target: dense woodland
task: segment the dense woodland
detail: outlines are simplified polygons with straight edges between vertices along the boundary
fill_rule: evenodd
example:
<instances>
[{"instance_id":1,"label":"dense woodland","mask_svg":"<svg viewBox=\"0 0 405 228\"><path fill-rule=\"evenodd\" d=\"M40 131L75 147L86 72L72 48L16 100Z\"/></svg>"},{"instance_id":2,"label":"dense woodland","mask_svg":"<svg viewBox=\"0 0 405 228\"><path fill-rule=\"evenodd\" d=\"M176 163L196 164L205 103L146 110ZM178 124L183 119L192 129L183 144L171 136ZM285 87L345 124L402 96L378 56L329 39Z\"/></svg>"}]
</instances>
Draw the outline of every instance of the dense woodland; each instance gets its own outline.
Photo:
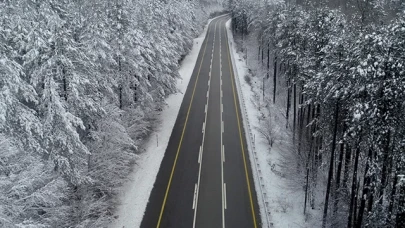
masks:
<instances>
[{"instance_id":1,"label":"dense woodland","mask_svg":"<svg viewBox=\"0 0 405 228\"><path fill-rule=\"evenodd\" d=\"M284 102L286 127L292 131L302 177L305 194L304 214L317 203L323 204L323 227L405 227L405 42L405 2L398 0L348 0L312 1L308 0L282 1L229 0L232 13L232 26L234 33L243 38L254 37L257 44L257 59L268 72L264 75L256 75L272 82L266 96L271 96L271 103ZM315 202L315 194L323 193L322 202ZM320 191L316 191L320 187L324 188Z\"/></svg>"},{"instance_id":2,"label":"dense woodland","mask_svg":"<svg viewBox=\"0 0 405 228\"><path fill-rule=\"evenodd\" d=\"M105 227L111 220L117 204L117 193L129 174L142 144L152 128L157 114L164 104L164 98L176 91L175 83L178 76L179 62L192 46L194 38L200 33L209 13L203 8L199 1L175 1L129 0L123 1L93 0L0 0L0 228L21 227Z\"/></svg>"}]
</instances>

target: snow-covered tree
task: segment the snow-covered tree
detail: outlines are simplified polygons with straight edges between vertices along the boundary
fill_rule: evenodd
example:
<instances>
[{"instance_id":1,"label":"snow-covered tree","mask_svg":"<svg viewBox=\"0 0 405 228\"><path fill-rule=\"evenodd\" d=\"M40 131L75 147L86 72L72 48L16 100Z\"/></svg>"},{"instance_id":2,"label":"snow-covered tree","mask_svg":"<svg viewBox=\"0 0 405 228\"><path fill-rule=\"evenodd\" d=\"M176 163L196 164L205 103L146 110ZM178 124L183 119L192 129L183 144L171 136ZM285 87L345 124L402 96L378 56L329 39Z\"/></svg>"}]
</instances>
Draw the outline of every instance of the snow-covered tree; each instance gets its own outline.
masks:
<instances>
[{"instance_id":1,"label":"snow-covered tree","mask_svg":"<svg viewBox=\"0 0 405 228\"><path fill-rule=\"evenodd\" d=\"M399 184L399 176L405 171L394 164L402 164L405 155L398 149L403 147L403 130L405 120L403 116L405 86L403 66L404 60L404 11L392 15L391 6L399 3L395 1L317 1L275 2L266 7L254 1L239 1L235 0L230 3L234 19L233 31L237 34L255 36L260 46L263 67L269 72L272 66L274 72L273 89L273 102L279 100L286 101L286 120L288 128L290 105L293 98L293 137L298 136L297 151L307 176L305 198L313 207L314 203L313 189L323 176L327 176L323 226L336 226L361 227L372 224L376 226L402 227L400 221L403 216L403 189ZM276 86L286 90L286 99L277 99ZM263 43L268 44L268 61L263 61ZM244 25L245 14L250 26ZM342 10L334 10L326 6L338 8ZM298 96L299 107L295 100Z\"/></svg>"},{"instance_id":2,"label":"snow-covered tree","mask_svg":"<svg viewBox=\"0 0 405 228\"><path fill-rule=\"evenodd\" d=\"M175 85L179 63L192 47L192 39L200 32L210 10L203 10L199 1L161 1L143 0L139 1L53 0L20 0L16 1L0 1L0 148L0 227L106 227L110 221L117 204L117 195L120 187L125 181L136 159L136 154L154 125L155 117L164 104L164 98L177 91Z\"/></svg>"}]
</instances>

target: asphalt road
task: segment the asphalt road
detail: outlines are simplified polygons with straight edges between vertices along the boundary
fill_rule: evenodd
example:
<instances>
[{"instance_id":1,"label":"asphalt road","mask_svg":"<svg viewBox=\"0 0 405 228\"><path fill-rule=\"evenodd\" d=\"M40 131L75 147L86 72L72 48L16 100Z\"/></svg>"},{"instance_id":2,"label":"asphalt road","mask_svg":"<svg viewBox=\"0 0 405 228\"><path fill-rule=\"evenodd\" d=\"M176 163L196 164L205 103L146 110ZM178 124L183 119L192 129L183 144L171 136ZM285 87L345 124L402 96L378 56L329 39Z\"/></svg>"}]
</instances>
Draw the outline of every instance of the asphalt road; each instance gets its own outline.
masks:
<instances>
[{"instance_id":1,"label":"asphalt road","mask_svg":"<svg viewBox=\"0 0 405 228\"><path fill-rule=\"evenodd\" d=\"M225 24L229 17L225 16L213 20L210 24L186 92L159 171L140 228L223 228L227 227L236 228L255 228L260 227L260 219L256 196L245 139L234 77L229 52Z\"/></svg>"}]
</instances>

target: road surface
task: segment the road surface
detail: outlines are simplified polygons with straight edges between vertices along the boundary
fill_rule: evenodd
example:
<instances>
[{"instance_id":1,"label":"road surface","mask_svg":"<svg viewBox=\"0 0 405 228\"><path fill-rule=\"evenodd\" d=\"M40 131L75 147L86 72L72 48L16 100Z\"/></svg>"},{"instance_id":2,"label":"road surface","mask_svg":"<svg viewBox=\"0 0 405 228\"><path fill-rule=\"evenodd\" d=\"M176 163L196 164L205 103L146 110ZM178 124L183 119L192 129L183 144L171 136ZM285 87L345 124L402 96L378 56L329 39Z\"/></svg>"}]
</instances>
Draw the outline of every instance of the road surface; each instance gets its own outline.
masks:
<instances>
[{"instance_id":1,"label":"road surface","mask_svg":"<svg viewBox=\"0 0 405 228\"><path fill-rule=\"evenodd\" d=\"M225 24L229 17L224 16L215 19L210 23L206 37L202 46L173 130L141 224L141 228L240 228L255 228L260 227L260 219L256 196L245 139L233 71L230 58Z\"/></svg>"}]
</instances>

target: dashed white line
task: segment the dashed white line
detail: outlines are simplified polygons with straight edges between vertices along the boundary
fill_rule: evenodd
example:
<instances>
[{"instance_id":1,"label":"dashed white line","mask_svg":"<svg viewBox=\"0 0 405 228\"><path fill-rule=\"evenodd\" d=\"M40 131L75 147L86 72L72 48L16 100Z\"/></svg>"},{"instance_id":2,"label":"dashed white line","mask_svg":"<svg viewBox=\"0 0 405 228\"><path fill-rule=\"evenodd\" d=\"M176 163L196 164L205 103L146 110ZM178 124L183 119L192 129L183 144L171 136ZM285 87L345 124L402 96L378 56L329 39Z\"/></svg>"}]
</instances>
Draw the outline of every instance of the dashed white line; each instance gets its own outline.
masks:
<instances>
[{"instance_id":1,"label":"dashed white line","mask_svg":"<svg viewBox=\"0 0 405 228\"><path fill-rule=\"evenodd\" d=\"M194 196L192 209L195 209L196 203L197 188L197 182L195 185Z\"/></svg>"},{"instance_id":2,"label":"dashed white line","mask_svg":"<svg viewBox=\"0 0 405 228\"><path fill-rule=\"evenodd\" d=\"M222 145L222 162L225 162L225 152L224 145Z\"/></svg>"},{"instance_id":3,"label":"dashed white line","mask_svg":"<svg viewBox=\"0 0 405 228\"><path fill-rule=\"evenodd\" d=\"M220 67L220 100L221 110L220 114L221 128L221 134L220 132L221 138L221 155L222 159L221 166L221 179L222 187L221 185L222 195L222 228L225 228L225 219L226 199L226 187L224 181L224 160L223 139L224 125L222 115L223 115L222 86L222 71L221 48L221 29L219 32L219 38L220 36L219 43Z\"/></svg>"},{"instance_id":4,"label":"dashed white line","mask_svg":"<svg viewBox=\"0 0 405 228\"><path fill-rule=\"evenodd\" d=\"M193 203L194 214L193 221L193 228L195 228L196 222L196 218L198 206L199 189L200 185L201 178L201 174L203 158L203 154L205 138L205 130L207 119L207 111L205 113L205 119L203 125L203 134L202 145L200 146L199 163L199 167L198 178L197 183L195 189L195 199ZM213 59L211 57L211 62L209 76L208 85L208 89L206 97L207 98L206 109L206 111L208 109L209 99L211 73L212 65L212 61ZM218 21L215 23L214 32L214 36L213 49L214 51L216 36L216 28ZM211 52L214 53L214 52L215 51Z\"/></svg>"},{"instance_id":5,"label":"dashed white line","mask_svg":"<svg viewBox=\"0 0 405 228\"><path fill-rule=\"evenodd\" d=\"M224 190L224 198L223 202L224 206L224 209L227 209L227 205L226 192L226 183L222 184L225 186L223 186Z\"/></svg>"},{"instance_id":6,"label":"dashed white line","mask_svg":"<svg viewBox=\"0 0 405 228\"><path fill-rule=\"evenodd\" d=\"M198 161L199 165L201 163L202 153L202 147L201 145L199 149Z\"/></svg>"}]
</instances>

